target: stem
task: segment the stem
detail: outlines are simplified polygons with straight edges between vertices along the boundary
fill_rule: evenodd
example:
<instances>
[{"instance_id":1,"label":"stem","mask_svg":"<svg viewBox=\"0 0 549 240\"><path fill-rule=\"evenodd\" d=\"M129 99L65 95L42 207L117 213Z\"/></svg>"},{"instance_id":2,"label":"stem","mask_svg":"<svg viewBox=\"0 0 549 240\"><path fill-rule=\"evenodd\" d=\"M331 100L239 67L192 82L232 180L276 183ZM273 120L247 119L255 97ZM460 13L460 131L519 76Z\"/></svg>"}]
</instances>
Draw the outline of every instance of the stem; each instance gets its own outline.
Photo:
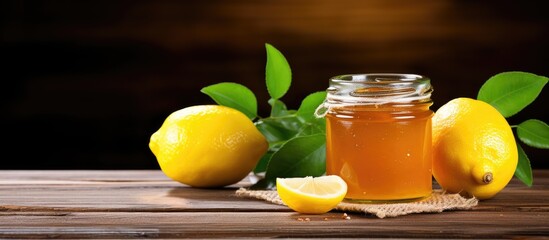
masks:
<instances>
[{"instance_id":1,"label":"stem","mask_svg":"<svg viewBox=\"0 0 549 240\"><path fill-rule=\"evenodd\" d=\"M483 179L482 179L485 184L488 184L492 182L493 178L493 174L491 172L487 172L489 173L485 173L483 176Z\"/></svg>"}]
</instances>

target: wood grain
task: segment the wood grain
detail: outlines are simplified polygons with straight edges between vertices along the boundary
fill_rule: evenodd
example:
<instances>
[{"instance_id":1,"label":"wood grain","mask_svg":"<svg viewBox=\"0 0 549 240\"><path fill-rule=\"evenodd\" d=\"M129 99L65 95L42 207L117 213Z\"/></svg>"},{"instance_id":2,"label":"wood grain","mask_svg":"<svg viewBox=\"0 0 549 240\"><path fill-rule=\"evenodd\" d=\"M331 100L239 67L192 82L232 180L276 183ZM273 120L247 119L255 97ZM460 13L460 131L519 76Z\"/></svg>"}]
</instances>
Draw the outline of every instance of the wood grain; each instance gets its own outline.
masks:
<instances>
[{"instance_id":1,"label":"wood grain","mask_svg":"<svg viewBox=\"0 0 549 240\"><path fill-rule=\"evenodd\" d=\"M320 216L300 215L288 212L225 212L221 213L201 212L181 212L167 213L163 212L145 213L137 213L119 212L115 213L99 212L82 213L73 212L64 214L38 215L31 215L27 213L1 216L0 237L33 238L39 236L70 238L110 238L155 237L163 238L180 237L198 237L202 238L215 237L277 237L281 238L290 237L294 238L301 237L383 237L406 238L506 238L522 236L541 236L549 234L549 228L546 221L549 217L549 213L545 212L528 215L519 212L505 213L494 212L479 214L468 212L451 212L440 214L419 214L389 219L380 219L352 214L350 220L341 219L341 213L331 213ZM308 217L311 221L297 221L299 217ZM516 222L517 218L528 222Z\"/></svg>"},{"instance_id":2,"label":"wood grain","mask_svg":"<svg viewBox=\"0 0 549 240\"><path fill-rule=\"evenodd\" d=\"M452 211L435 214L415 214L395 218L381 219L361 214L350 214L351 220L341 219L342 212L332 212L322 215L304 215L293 212L286 207L257 200L240 198L233 195L236 188L250 185L249 178L229 187L217 189L200 189L188 187L167 178L161 171L153 170L118 171L0 171L0 238L197 238L302 238L329 237L338 238L349 237L434 238L496 238L539 237L549 235L549 170L535 170L535 185L531 188L526 187L515 179L495 198L483 201L471 211ZM311 221L297 221L308 217Z\"/></svg>"}]
</instances>

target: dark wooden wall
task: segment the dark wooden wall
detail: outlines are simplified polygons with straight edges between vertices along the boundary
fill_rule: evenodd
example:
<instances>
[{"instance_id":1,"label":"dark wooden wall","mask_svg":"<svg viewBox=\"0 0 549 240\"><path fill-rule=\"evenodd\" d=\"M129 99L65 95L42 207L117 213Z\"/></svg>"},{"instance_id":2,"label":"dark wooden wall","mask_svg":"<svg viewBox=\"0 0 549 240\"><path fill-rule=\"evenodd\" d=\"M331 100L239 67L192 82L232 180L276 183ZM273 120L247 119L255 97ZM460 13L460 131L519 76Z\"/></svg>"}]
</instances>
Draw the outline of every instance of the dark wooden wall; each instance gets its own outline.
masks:
<instances>
[{"instance_id":1,"label":"dark wooden wall","mask_svg":"<svg viewBox=\"0 0 549 240\"><path fill-rule=\"evenodd\" d=\"M191 105L213 103L208 97L200 93L201 87L224 81L243 83L257 93L262 115L268 113L267 94L264 82L265 54L264 43L271 43L285 54L293 70L293 85L283 100L292 108L296 108L303 97L312 92L326 89L329 77L343 73L398 72L423 74L431 77L435 89L433 110L455 97L474 97L483 82L496 73L517 70L549 76L549 13L533 1L371 0L325 0L219 1L2 1L2 64L1 111L3 143L0 169L104 169L159 168L148 148L149 138L170 112ZM546 88L537 101L509 121L514 124L530 118L537 118L548 122L549 88ZM549 166L549 150L543 151L527 148L534 167L544 168Z\"/></svg>"}]
</instances>

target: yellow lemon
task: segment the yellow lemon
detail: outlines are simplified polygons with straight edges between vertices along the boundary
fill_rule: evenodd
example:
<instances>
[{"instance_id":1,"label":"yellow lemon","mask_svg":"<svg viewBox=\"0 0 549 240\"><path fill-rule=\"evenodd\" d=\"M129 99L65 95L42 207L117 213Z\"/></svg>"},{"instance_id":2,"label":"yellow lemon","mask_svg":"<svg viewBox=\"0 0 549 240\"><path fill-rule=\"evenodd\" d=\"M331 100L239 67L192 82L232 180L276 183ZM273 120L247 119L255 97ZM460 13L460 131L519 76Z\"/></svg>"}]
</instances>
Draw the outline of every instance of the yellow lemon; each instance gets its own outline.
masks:
<instances>
[{"instance_id":1,"label":"yellow lemon","mask_svg":"<svg viewBox=\"0 0 549 240\"><path fill-rule=\"evenodd\" d=\"M185 184L196 187L219 187L229 185L237 182L244 178L256 165L258 161L267 150L268 144L264 136L260 133L251 120L242 113L234 109L218 105L199 105L185 108L174 112L167 117L161 127L151 136L149 146L156 158L163 172L172 179Z\"/></svg>"},{"instance_id":2,"label":"yellow lemon","mask_svg":"<svg viewBox=\"0 0 549 240\"><path fill-rule=\"evenodd\" d=\"M517 146L511 129L505 118L492 106L482 101L468 98L458 98L450 101L438 109L433 118L433 175L442 188L452 193L460 193L467 196L473 196L479 199L485 199L492 198L506 186L514 175L518 160Z\"/></svg>"},{"instance_id":3,"label":"yellow lemon","mask_svg":"<svg viewBox=\"0 0 549 240\"><path fill-rule=\"evenodd\" d=\"M342 201L346 194L347 190L347 186L344 180L338 176L334 175L329 176L294 178L277 178L276 183L278 193L283 202L292 209L297 212L309 214L321 214L329 211Z\"/></svg>"}]
</instances>

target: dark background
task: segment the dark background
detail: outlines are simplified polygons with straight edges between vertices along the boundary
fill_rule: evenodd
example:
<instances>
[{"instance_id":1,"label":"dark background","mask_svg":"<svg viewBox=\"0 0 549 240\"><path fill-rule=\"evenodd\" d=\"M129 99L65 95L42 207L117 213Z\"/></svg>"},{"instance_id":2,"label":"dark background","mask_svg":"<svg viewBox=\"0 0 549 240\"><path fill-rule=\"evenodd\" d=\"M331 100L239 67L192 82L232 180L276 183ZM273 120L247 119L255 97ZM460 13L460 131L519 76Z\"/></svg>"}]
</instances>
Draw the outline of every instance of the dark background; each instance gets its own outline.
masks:
<instances>
[{"instance_id":1,"label":"dark background","mask_svg":"<svg viewBox=\"0 0 549 240\"><path fill-rule=\"evenodd\" d=\"M326 89L329 77L346 73L391 72L423 74L430 77L435 88L433 111L455 97L475 97L480 86L491 76L501 72L519 70L549 77L549 13L533 1L457 1L441 0L399 1L373 0L326 0L228 1L215 0L211 1L2 1L2 39L1 124L2 128L1 169L158 169L156 160L148 148L149 137L171 112L192 105L214 103L199 90L211 84L228 81L242 83L257 93L261 116L268 113L268 96L264 82L265 56L264 42L271 43L285 54L293 70L293 85L283 100L294 110L307 94ZM549 92L547 86L537 100L508 122L516 124L531 117L548 122L547 107ZM549 151L525 147L534 168L547 168L549 164Z\"/></svg>"}]
</instances>

